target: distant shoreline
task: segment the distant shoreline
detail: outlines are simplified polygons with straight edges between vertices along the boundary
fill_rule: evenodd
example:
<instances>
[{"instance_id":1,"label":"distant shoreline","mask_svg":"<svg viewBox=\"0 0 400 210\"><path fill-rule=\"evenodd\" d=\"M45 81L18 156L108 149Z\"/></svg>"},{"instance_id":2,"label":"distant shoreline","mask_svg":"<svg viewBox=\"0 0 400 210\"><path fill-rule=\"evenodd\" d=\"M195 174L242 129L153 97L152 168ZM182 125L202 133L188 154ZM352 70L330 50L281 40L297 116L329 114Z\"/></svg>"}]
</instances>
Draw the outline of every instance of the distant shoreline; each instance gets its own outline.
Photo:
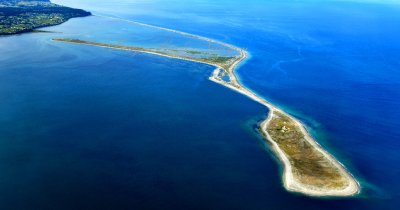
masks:
<instances>
[{"instance_id":1,"label":"distant shoreline","mask_svg":"<svg viewBox=\"0 0 400 210\"><path fill-rule=\"evenodd\" d=\"M66 22L72 18L92 16L91 13L80 9L76 9L51 3L49 0L35 1L27 1L19 0L13 1L0 1L0 36L18 35L19 34L34 32L41 28L59 25Z\"/></svg>"},{"instance_id":2,"label":"distant shoreline","mask_svg":"<svg viewBox=\"0 0 400 210\"><path fill-rule=\"evenodd\" d=\"M288 191L297 192L312 196L351 196L359 193L360 189L359 184L350 173L346 170L344 166L320 146L308 133L302 124L296 119L268 102L239 83L235 71L239 64L247 58L248 54L246 51L235 46L224 43L207 38L187 33L160 27L117 18L113 18L141 25L175 33L222 45L240 53L239 56L235 57L229 65L208 60L203 60L176 55L168 53L163 53L148 49L136 47L132 47L99 43L87 41L70 39L53 39L53 41L88 45L113 49L133 51L184 60L211 65L216 67L209 79L214 82L240 93L261 104L269 109L268 118L261 122L260 127L260 132L267 141L271 143L273 150L279 158L284 167L283 178L284 186ZM285 142L280 144L278 140L288 134L295 134L296 137L301 136L295 141L287 141L296 146L305 144L310 147L306 148L313 153L311 155L312 160L302 160L300 161L312 162L308 164L317 168L321 167L321 161L324 161L323 166L327 165L322 172L325 175L333 177L338 182L332 183L328 183L323 186L319 186L331 180L319 179L315 177L317 181L313 182L303 177L312 177L302 168L296 168L293 163L298 165L294 156L290 156L287 151L281 148L285 146ZM224 81L221 77L222 72L230 78L229 82ZM279 132L276 131L278 123L288 125L279 128ZM298 150L304 149L299 146ZM335 187L330 186L335 184Z\"/></svg>"},{"instance_id":3,"label":"distant shoreline","mask_svg":"<svg viewBox=\"0 0 400 210\"><path fill-rule=\"evenodd\" d=\"M11 33L1 33L0 31L0 37L10 36L14 35L18 35L30 33L55 33L57 32L51 32L53 31L41 30L48 27L56 26L60 25L66 22L72 18L69 18L69 19L63 22L55 24L51 24L43 26L36 27L31 29L22 30L17 32ZM75 18L86 17L88 16L80 16L78 17L72 17ZM87 15L90 16L92 15Z\"/></svg>"}]
</instances>

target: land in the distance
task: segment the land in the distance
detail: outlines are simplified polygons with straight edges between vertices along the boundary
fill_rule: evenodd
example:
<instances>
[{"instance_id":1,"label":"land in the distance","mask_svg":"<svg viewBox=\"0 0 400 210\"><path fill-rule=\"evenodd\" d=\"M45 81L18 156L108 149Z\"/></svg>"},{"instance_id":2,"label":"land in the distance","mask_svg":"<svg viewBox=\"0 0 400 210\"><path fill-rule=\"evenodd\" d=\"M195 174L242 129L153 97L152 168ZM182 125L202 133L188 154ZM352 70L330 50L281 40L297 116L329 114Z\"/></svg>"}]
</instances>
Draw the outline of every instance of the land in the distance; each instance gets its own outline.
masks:
<instances>
[{"instance_id":1,"label":"land in the distance","mask_svg":"<svg viewBox=\"0 0 400 210\"><path fill-rule=\"evenodd\" d=\"M269 114L267 119L260 124L260 132L270 144L277 155L283 164L284 168L283 180L285 188L290 191L302 193L313 196L350 196L358 193L360 188L357 182L349 172L334 158L327 152L320 147L308 133L300 122L255 94L240 84L237 79L234 71L237 66L246 58L247 54L244 50L236 47L198 36L176 31L178 33L196 38L221 44L231 49L239 52L239 55L230 57L211 55L203 52L190 50L187 54L200 55L204 57L192 57L179 55L174 49L167 52L157 49L110 44L94 42L76 39L53 39L54 41L95 46L123 50L133 51L163 56L173 58L208 64L216 67L210 80L243 94L260 103L269 109ZM164 29L169 31L176 32L170 29ZM222 78L228 76L228 80Z\"/></svg>"},{"instance_id":2,"label":"land in the distance","mask_svg":"<svg viewBox=\"0 0 400 210\"><path fill-rule=\"evenodd\" d=\"M51 3L50 0L0 0L0 35L9 35L27 32L31 32L38 28L57 25L65 22L71 18L78 17L82 17L91 15L91 13L80 9L75 9Z\"/></svg>"}]
</instances>

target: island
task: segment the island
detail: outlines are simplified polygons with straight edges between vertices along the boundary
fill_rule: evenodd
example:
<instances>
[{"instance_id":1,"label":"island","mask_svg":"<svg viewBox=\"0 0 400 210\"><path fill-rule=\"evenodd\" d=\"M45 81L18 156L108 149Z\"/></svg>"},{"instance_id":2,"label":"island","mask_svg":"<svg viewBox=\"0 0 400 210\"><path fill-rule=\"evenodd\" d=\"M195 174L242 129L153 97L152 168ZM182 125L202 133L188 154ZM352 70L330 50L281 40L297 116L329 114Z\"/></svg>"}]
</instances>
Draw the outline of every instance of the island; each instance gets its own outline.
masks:
<instances>
[{"instance_id":1,"label":"island","mask_svg":"<svg viewBox=\"0 0 400 210\"><path fill-rule=\"evenodd\" d=\"M357 181L345 167L331 155L320 146L309 134L301 122L275 106L242 85L238 80L235 71L239 64L247 58L248 53L244 50L232 45L207 38L179 31L126 20L130 22L171 32L225 46L237 52L236 56L229 57L214 55L199 51L175 49L171 50L148 48L102 43L78 39L59 38L53 39L53 41L66 43L86 45L151 54L155 55L207 64L216 67L209 79L214 82L240 93L265 106L269 111L268 117L264 121L260 123L259 129L260 133L271 146L273 151L277 155L283 166L283 179L284 187L289 191L305 194L311 196L351 196L359 193L360 187Z\"/></svg>"},{"instance_id":2,"label":"island","mask_svg":"<svg viewBox=\"0 0 400 210\"><path fill-rule=\"evenodd\" d=\"M32 32L39 28L57 25L65 22L72 18L79 17L83 17L91 15L91 13L80 9L76 9L58 5L50 2L50 0L0 0L0 35L9 35L22 33L27 32Z\"/></svg>"}]
</instances>

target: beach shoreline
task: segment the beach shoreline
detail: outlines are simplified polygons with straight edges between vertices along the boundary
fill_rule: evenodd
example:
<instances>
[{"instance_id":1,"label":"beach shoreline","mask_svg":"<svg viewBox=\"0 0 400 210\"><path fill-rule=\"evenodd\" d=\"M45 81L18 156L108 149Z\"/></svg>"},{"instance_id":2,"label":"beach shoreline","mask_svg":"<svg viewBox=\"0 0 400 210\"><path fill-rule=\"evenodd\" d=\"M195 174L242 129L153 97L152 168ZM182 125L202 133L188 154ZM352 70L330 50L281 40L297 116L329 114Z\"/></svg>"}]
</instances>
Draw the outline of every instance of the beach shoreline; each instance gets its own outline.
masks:
<instances>
[{"instance_id":1,"label":"beach shoreline","mask_svg":"<svg viewBox=\"0 0 400 210\"><path fill-rule=\"evenodd\" d=\"M239 54L231 64L230 62L229 69L216 63L189 58L177 55L157 52L153 50L119 46L83 41L79 42L66 39L53 39L53 41L81 44L120 50L132 51L188 61L211 65L216 68L208 79L214 82L244 95L266 107L269 111L267 119L262 121L259 128L261 135L272 145L272 149L278 157L283 165L283 173L282 178L284 186L288 191L300 193L311 196L319 196L323 197L330 196L336 196L340 197L357 195L360 191L360 186L353 176L348 172L344 166L318 144L309 134L302 123L298 120L277 107L273 105L244 86L240 83L237 75L235 72L240 64L248 58L248 52L238 47L207 38L179 31L122 19L118 18L112 18L141 25L171 32L222 45L238 52ZM293 167L287 155L273 138L268 131L268 127L277 115L283 115L291 120L304 136L305 141L311 145L316 152L322 155L337 169L340 174L348 183L346 187L338 189L327 189L303 184L296 178L293 172ZM225 81L221 78L221 70L230 78L229 82Z\"/></svg>"}]
</instances>

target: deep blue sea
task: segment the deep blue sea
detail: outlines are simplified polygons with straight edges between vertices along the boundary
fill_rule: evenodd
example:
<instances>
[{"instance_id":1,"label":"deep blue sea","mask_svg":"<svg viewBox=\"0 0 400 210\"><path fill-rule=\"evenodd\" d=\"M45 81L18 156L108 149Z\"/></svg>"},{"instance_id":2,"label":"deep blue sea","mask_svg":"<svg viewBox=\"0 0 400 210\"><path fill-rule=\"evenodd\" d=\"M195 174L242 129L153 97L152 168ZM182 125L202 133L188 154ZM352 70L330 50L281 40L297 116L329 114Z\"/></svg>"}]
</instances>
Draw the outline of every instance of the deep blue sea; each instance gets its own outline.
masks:
<instances>
[{"instance_id":1,"label":"deep blue sea","mask_svg":"<svg viewBox=\"0 0 400 210\"><path fill-rule=\"evenodd\" d=\"M266 117L268 110L243 96L207 80L214 67L205 65L154 56L108 49L51 42L52 37L74 37L98 41L152 47L171 39L166 45L201 48L204 43L176 38L169 34L99 17L79 18L48 29L57 32L53 34L34 33L0 38L0 209L248 209L365 210L398 209L400 205L400 121L400 5L395 2L331 1L304 0L294 1L250 0L246 1L176 0L58 0L54 2L89 10L96 14L137 21L205 36L247 49L251 55L238 71L241 82L255 92L303 121L317 141L347 167L361 183L362 193L354 198L314 198L287 192L282 185L280 164L256 131L257 123Z\"/></svg>"}]
</instances>

